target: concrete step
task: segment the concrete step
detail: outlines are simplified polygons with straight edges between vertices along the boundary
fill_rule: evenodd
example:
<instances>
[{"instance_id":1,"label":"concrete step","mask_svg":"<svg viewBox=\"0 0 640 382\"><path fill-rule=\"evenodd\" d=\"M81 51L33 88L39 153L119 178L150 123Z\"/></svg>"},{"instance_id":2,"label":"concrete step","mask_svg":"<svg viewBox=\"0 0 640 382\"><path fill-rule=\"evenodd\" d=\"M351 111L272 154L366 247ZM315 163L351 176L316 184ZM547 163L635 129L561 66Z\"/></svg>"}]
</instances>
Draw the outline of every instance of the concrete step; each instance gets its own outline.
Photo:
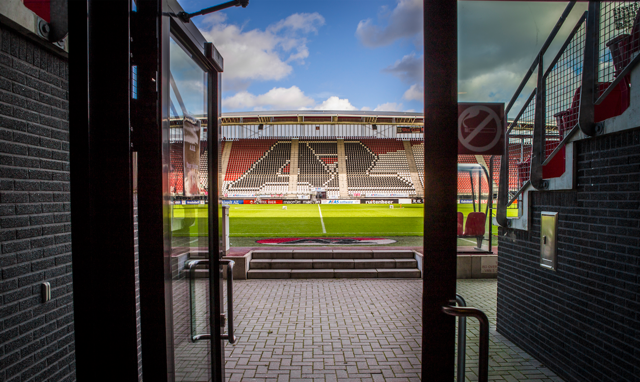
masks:
<instances>
[{"instance_id":1,"label":"concrete step","mask_svg":"<svg viewBox=\"0 0 640 382\"><path fill-rule=\"evenodd\" d=\"M378 274L378 278L421 278L421 271L418 269L377 269Z\"/></svg>"},{"instance_id":2,"label":"concrete step","mask_svg":"<svg viewBox=\"0 0 640 382\"><path fill-rule=\"evenodd\" d=\"M248 269L247 278L252 279L319 279L342 278L421 278L421 273L419 269L391 269L388 268L384 269Z\"/></svg>"},{"instance_id":3,"label":"concrete step","mask_svg":"<svg viewBox=\"0 0 640 382\"><path fill-rule=\"evenodd\" d=\"M257 259L250 262L250 269L366 269L389 268L417 268L417 261L414 259Z\"/></svg>"},{"instance_id":4,"label":"concrete step","mask_svg":"<svg viewBox=\"0 0 640 382\"><path fill-rule=\"evenodd\" d=\"M277 259L297 259L301 260L330 259L414 259L415 255L413 251L409 250L362 250L358 249L348 250L279 250L260 250L252 251L252 259L256 260Z\"/></svg>"}]
</instances>

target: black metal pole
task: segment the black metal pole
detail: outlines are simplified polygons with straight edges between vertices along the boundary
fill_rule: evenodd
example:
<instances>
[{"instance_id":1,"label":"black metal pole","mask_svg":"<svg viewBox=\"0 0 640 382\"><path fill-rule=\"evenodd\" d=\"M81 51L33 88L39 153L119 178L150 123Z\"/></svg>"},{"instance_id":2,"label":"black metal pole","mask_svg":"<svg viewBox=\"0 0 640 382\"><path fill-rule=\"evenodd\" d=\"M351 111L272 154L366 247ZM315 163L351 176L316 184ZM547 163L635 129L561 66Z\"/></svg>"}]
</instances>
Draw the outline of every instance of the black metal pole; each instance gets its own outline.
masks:
<instances>
[{"instance_id":1,"label":"black metal pole","mask_svg":"<svg viewBox=\"0 0 640 382\"><path fill-rule=\"evenodd\" d=\"M422 381L442 381L453 380L455 367L454 357L455 319L442 313L442 308L455 298L456 288L456 262L457 217L456 213L457 179L457 7L457 0L424 0L424 85L425 197L424 210L429 219L424 219L424 249L422 369Z\"/></svg>"}]
</instances>

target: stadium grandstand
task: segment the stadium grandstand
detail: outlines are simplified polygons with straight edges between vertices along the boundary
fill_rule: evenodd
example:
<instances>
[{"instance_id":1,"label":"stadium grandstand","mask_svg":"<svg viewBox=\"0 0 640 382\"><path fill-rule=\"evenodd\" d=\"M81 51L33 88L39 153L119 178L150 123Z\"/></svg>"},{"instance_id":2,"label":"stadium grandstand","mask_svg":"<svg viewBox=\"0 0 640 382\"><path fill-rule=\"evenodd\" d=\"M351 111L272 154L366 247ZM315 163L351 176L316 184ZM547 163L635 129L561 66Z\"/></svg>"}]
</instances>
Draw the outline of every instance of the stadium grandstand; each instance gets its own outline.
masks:
<instances>
[{"instance_id":1,"label":"stadium grandstand","mask_svg":"<svg viewBox=\"0 0 640 382\"><path fill-rule=\"evenodd\" d=\"M388 198L422 198L424 194L424 164L423 117L422 113L355 111L272 111L257 112L226 113L222 115L223 144L221 150L222 195L226 198L335 199ZM183 193L183 156L181 119L171 123L171 164L170 183L173 194L179 198ZM493 179L493 191L497 191L500 157L494 157L491 169L491 155L459 155L459 163L476 164L484 167ZM479 186L484 196L488 195L489 189L486 179L483 183L464 172L459 172L458 195L460 199L470 199ZM202 120L200 155L200 188L203 195L207 190L207 174L204 170L208 151L206 140L206 121Z\"/></svg>"}]
</instances>

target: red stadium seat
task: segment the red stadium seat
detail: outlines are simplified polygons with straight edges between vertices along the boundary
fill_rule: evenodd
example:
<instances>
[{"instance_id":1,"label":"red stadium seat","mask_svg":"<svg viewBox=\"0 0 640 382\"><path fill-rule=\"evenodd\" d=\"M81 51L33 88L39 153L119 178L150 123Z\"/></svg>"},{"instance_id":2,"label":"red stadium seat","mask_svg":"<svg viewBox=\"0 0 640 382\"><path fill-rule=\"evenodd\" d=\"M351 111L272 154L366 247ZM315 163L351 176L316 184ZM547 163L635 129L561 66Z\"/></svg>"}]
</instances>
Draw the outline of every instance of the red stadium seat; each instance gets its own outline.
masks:
<instances>
[{"instance_id":1,"label":"red stadium seat","mask_svg":"<svg viewBox=\"0 0 640 382\"><path fill-rule=\"evenodd\" d=\"M458 236L462 236L463 234L463 227L464 217L462 212L457 212L457 234Z\"/></svg>"},{"instance_id":2,"label":"red stadium seat","mask_svg":"<svg viewBox=\"0 0 640 382\"><path fill-rule=\"evenodd\" d=\"M458 237L475 237L477 241L477 248L481 248L482 243L485 233L486 215L481 212L472 212L468 214L465 226L464 234L460 234L461 230L462 220L461 221L462 213L458 211Z\"/></svg>"}]
</instances>

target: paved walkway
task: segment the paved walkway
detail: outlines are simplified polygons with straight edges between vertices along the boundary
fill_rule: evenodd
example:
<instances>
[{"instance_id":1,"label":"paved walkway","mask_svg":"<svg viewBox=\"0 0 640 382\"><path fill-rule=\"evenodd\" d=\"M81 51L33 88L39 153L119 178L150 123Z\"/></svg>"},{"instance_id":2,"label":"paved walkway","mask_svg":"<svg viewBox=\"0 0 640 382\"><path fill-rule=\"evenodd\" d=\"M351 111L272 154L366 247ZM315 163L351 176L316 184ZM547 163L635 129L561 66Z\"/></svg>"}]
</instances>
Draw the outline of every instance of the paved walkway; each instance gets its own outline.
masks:
<instances>
[{"instance_id":1,"label":"paved walkway","mask_svg":"<svg viewBox=\"0 0 640 382\"><path fill-rule=\"evenodd\" d=\"M229 381L419 381L421 362L421 280L364 279L346 280L257 280L235 281L236 336L240 337L236 345L227 345L226 371ZM495 331L497 284L495 280L458 280L458 291L466 300L468 305L482 309L492 322L490 352L490 381L562 381L558 377ZM474 319L469 319L467 326L467 381L476 381L478 326Z\"/></svg>"}]
</instances>

